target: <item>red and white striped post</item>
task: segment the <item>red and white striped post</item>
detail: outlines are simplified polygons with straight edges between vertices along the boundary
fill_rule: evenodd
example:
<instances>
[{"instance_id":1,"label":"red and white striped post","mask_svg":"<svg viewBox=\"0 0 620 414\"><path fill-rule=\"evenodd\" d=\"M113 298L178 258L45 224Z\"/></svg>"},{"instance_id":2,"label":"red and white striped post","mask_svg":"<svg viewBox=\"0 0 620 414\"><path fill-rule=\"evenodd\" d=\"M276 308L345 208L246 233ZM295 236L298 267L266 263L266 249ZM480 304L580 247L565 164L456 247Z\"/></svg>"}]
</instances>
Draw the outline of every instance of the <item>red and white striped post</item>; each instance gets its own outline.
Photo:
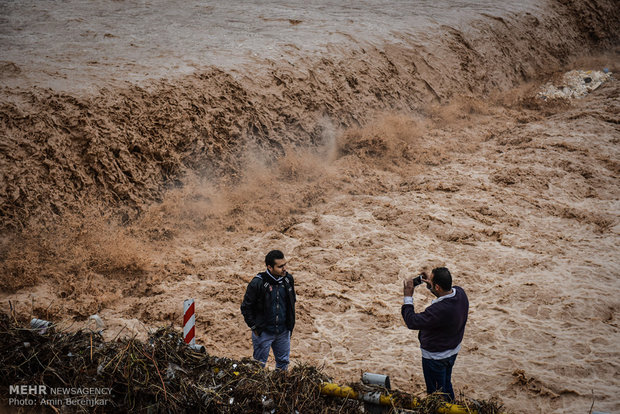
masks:
<instances>
[{"instance_id":1,"label":"red and white striped post","mask_svg":"<svg viewBox=\"0 0 620 414\"><path fill-rule=\"evenodd\" d=\"M183 337L185 343L191 345L195 345L195 310L194 299L185 299L183 307L184 307L183 326Z\"/></svg>"},{"instance_id":2,"label":"red and white striped post","mask_svg":"<svg viewBox=\"0 0 620 414\"><path fill-rule=\"evenodd\" d=\"M183 338L185 343L189 345L189 347L197 351L202 352L206 352L204 346L195 344L195 324L196 320L195 311L195 306L194 299L188 299L184 300L183 309L184 307L183 318Z\"/></svg>"}]
</instances>

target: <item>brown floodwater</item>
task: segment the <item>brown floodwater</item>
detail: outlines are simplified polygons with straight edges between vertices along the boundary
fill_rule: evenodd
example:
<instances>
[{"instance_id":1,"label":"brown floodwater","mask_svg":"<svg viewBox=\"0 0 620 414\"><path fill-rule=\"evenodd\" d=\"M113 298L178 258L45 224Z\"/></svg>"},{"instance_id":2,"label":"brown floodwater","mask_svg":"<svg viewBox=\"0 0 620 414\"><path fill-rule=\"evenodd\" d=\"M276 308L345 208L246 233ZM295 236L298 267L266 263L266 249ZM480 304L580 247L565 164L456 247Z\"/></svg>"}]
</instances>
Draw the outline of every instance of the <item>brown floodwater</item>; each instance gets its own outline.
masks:
<instances>
[{"instance_id":1,"label":"brown floodwater","mask_svg":"<svg viewBox=\"0 0 620 414\"><path fill-rule=\"evenodd\" d=\"M620 115L618 49L620 18L615 2L367 1L357 2L315 1L200 2L154 1L0 1L0 302L7 310L10 299L21 322L34 317L56 321L68 330L85 327L90 314L101 315L108 340L120 334L145 336L147 330L171 323L180 328L183 299L196 299L198 340L212 354L236 358L251 356L251 339L239 310L246 284L261 269L265 252L276 247L286 252L298 291L297 323L292 341L292 361L319 365L338 382L358 382L363 371L388 374L393 387L423 396L424 387L418 338L401 321L402 281L425 268L445 264L470 297L470 316L453 375L455 390L473 398L499 398L511 413L619 412L620 360L618 313L620 285ZM570 69L612 72L607 82L581 99L544 101L536 98L541 84L556 82ZM415 305L424 308L432 299L426 291L415 291Z\"/></svg>"},{"instance_id":2,"label":"brown floodwater","mask_svg":"<svg viewBox=\"0 0 620 414\"><path fill-rule=\"evenodd\" d=\"M431 45L439 27L445 25L462 28L482 13L499 16L514 12L535 12L544 6L535 1L515 2L503 1L368 1L346 2L329 0L313 1L206 2L202 1L96 1L0 1L0 43L2 50L1 60L19 72L19 76L3 77L2 84L15 85L24 83L73 91L125 81L135 82L150 78L175 77L212 65L229 70L241 70L240 65L255 65L266 60L294 60L300 56L334 54L333 47L359 49L365 44L397 43L417 39Z\"/></svg>"}]
</instances>

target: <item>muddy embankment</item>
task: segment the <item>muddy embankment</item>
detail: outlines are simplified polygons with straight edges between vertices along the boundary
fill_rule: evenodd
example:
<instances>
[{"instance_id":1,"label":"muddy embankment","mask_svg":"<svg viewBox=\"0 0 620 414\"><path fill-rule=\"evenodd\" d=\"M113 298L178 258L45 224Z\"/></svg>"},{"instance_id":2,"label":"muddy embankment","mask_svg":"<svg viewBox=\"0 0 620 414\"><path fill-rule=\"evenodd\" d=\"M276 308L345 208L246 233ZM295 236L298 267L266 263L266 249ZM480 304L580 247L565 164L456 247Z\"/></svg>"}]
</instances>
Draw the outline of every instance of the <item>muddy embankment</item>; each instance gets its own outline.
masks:
<instances>
[{"instance_id":1,"label":"muddy embankment","mask_svg":"<svg viewBox=\"0 0 620 414\"><path fill-rule=\"evenodd\" d=\"M575 407L614 410L618 368L617 281L620 265L613 254L618 245L618 84L615 79L581 102L541 102L533 99L533 88L566 66L616 71L620 17L614 2L551 2L545 15L483 16L463 30L442 26L421 43L404 38L399 45L333 44L321 59L296 54L233 72L208 67L190 76L113 89L86 96L36 88L3 88L1 97L0 184L0 246L2 302L10 300L21 320L33 316L80 325L96 312L107 322L107 335L138 334L147 326L180 322L180 298L198 297L198 338L212 353L236 357L249 356L249 343L238 308L246 284L269 246L281 247L290 256L299 291L298 324L293 340L293 360L322 364L340 381L356 380L362 371L387 372L398 388L418 392L423 384L416 338L398 319L402 278L426 265L447 264L471 296L471 320L455 374L455 387L473 396L503 398L509 409L519 412L561 412ZM592 300L589 289L601 280L611 286Z\"/></svg>"}]
</instances>

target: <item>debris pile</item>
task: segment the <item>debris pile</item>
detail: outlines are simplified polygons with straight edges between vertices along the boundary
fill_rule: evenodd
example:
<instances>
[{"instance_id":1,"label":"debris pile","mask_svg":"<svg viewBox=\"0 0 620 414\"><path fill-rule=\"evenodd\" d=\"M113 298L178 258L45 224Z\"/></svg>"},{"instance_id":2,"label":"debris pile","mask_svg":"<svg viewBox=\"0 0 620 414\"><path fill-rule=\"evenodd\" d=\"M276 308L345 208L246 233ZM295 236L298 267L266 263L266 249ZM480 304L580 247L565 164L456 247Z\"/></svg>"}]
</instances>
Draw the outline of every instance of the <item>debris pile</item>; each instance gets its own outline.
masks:
<instances>
[{"instance_id":1,"label":"debris pile","mask_svg":"<svg viewBox=\"0 0 620 414\"><path fill-rule=\"evenodd\" d=\"M545 101L556 99L570 99L581 98L585 96L589 93L595 90L611 78L612 74L606 69L602 71L593 71L573 70L566 73L562 76L558 82L550 82L544 85L541 90L537 93L537 97Z\"/></svg>"},{"instance_id":2,"label":"debris pile","mask_svg":"<svg viewBox=\"0 0 620 414\"><path fill-rule=\"evenodd\" d=\"M2 396L2 404L40 408L47 406L55 411L72 412L189 412L229 413L363 413L363 402L348 398L334 398L321 395L320 385L332 380L315 367L299 364L286 372L265 370L251 359L235 360L217 357L191 349L182 340L181 333L170 327L161 328L150 334L146 341L140 341L135 338L124 338L106 342L99 333L88 330L72 332L57 332L53 326L45 330L19 328L17 321L0 312L0 387L11 394ZM420 400L416 413L436 412L437 395ZM476 402L479 413L497 413L501 407L496 403ZM411 401L414 397L408 394L396 392L398 399ZM59 389L61 394L71 394L71 399L58 397Z\"/></svg>"}]
</instances>

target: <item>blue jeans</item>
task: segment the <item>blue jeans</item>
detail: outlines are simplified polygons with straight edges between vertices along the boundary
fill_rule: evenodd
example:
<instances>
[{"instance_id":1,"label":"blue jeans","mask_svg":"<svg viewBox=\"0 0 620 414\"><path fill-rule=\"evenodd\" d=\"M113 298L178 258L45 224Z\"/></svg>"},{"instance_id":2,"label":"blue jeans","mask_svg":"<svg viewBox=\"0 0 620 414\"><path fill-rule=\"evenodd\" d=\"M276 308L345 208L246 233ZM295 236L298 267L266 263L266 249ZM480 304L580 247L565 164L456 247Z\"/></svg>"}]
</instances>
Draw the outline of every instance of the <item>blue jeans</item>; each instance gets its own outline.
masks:
<instances>
[{"instance_id":1,"label":"blue jeans","mask_svg":"<svg viewBox=\"0 0 620 414\"><path fill-rule=\"evenodd\" d=\"M253 354L253 358L261 363L264 368L268 359L270 348L273 349L273 352L276 363L276 369L287 370L289 364L290 344L290 331L287 330L280 334L274 334L266 332L262 332L260 336L256 336L252 331Z\"/></svg>"},{"instance_id":2,"label":"blue jeans","mask_svg":"<svg viewBox=\"0 0 620 414\"><path fill-rule=\"evenodd\" d=\"M455 397L451 382L452 367L454 365L457 354L452 356L441 360L437 360L422 358L422 365L428 394L438 391L447 394L452 402Z\"/></svg>"}]
</instances>

